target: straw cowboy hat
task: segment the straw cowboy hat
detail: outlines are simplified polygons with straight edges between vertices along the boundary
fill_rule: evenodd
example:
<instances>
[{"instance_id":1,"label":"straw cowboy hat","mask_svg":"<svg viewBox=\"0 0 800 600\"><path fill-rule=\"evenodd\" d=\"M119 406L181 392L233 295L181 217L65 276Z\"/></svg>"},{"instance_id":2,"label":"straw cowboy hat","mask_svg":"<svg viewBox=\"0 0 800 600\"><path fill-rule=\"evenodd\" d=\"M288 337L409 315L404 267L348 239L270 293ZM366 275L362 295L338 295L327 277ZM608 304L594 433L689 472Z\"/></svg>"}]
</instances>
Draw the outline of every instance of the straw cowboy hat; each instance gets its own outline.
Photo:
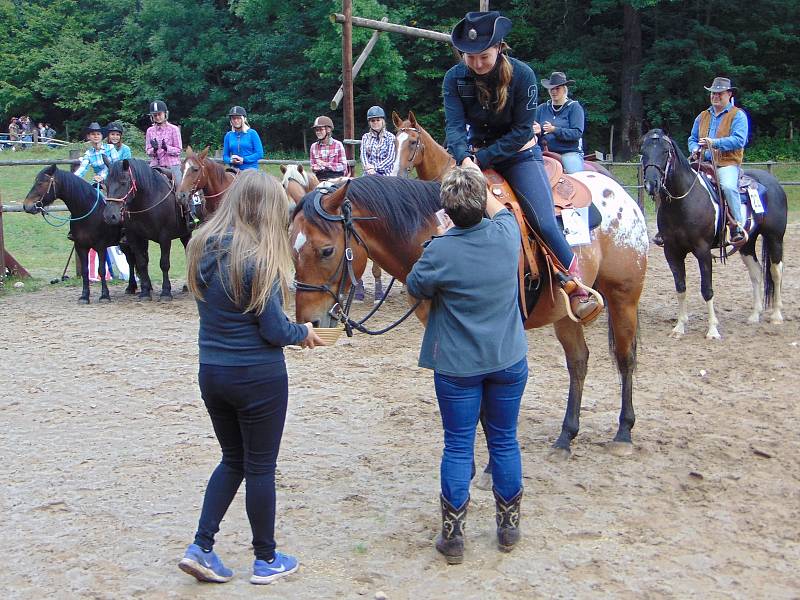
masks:
<instances>
[{"instance_id":1,"label":"straw cowboy hat","mask_svg":"<svg viewBox=\"0 0 800 600\"><path fill-rule=\"evenodd\" d=\"M703 86L707 91L712 92L735 91L737 88L731 85L731 81L729 78L719 77L715 77L710 87Z\"/></svg>"},{"instance_id":2,"label":"straw cowboy hat","mask_svg":"<svg viewBox=\"0 0 800 600\"><path fill-rule=\"evenodd\" d=\"M565 85L574 84L575 80L570 79L568 80L564 72L553 72L549 79L543 79L541 82L542 86L549 90L556 87Z\"/></svg>"},{"instance_id":3,"label":"straw cowboy hat","mask_svg":"<svg viewBox=\"0 0 800 600\"><path fill-rule=\"evenodd\" d=\"M468 12L465 17L453 29L451 35L451 43L460 52L470 54L476 54L500 43L511 30L512 26L511 20L503 16L498 11L478 12Z\"/></svg>"}]
</instances>

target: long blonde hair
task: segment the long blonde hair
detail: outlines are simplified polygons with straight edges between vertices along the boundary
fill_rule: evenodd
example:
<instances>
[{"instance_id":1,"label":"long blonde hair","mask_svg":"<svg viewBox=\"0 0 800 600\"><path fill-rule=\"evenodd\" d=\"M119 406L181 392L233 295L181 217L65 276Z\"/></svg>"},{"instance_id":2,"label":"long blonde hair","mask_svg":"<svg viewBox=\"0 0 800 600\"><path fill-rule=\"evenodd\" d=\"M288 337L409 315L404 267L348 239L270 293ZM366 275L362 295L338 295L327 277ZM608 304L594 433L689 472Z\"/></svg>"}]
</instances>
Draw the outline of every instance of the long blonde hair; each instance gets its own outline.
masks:
<instances>
[{"instance_id":1,"label":"long blonde hair","mask_svg":"<svg viewBox=\"0 0 800 600\"><path fill-rule=\"evenodd\" d=\"M511 63L507 58L506 53L510 48L506 42L501 42L498 56L497 63L493 69L497 69L496 79L491 82L479 77L476 78L476 86L478 93L478 99L481 105L487 107L494 104L493 109L498 113L502 111L506 104L508 99L508 93L512 79L513 73L513 67Z\"/></svg>"},{"instance_id":2,"label":"long blonde hair","mask_svg":"<svg viewBox=\"0 0 800 600\"><path fill-rule=\"evenodd\" d=\"M285 306L288 295L288 282L292 268L292 260L287 228L288 218L288 200L279 179L257 170L246 170L239 173L216 212L193 236L187 247L187 285L197 299L203 300L203 290L209 282L203 281L199 268L204 254L212 252L216 254L217 268L224 288L232 302L244 312L262 313L278 282ZM245 275L251 273L249 291L245 285ZM226 257L228 262L227 273L222 270L222 262Z\"/></svg>"}]
</instances>

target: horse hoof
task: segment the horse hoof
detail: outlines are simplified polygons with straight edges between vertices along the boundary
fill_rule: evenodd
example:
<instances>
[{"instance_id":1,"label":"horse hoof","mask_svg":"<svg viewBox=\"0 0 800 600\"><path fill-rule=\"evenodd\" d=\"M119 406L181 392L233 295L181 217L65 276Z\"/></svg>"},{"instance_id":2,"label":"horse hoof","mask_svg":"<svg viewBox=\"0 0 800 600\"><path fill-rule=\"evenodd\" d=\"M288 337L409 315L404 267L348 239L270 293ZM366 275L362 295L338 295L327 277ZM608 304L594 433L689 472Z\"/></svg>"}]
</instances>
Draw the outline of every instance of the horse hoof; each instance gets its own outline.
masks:
<instances>
[{"instance_id":1,"label":"horse hoof","mask_svg":"<svg viewBox=\"0 0 800 600\"><path fill-rule=\"evenodd\" d=\"M137 288L126 288L125 290L125 294L128 295L133 295L137 293Z\"/></svg>"},{"instance_id":2,"label":"horse hoof","mask_svg":"<svg viewBox=\"0 0 800 600\"><path fill-rule=\"evenodd\" d=\"M629 456L633 454L633 443L627 442L613 441L608 443L607 448L609 454L619 457L625 457Z\"/></svg>"},{"instance_id":3,"label":"horse hoof","mask_svg":"<svg viewBox=\"0 0 800 600\"><path fill-rule=\"evenodd\" d=\"M102 296L99 298L99 302L104 303L110 303L111 301L110 297L108 296Z\"/></svg>"},{"instance_id":4,"label":"horse hoof","mask_svg":"<svg viewBox=\"0 0 800 600\"><path fill-rule=\"evenodd\" d=\"M705 336L707 340L719 340L721 339L721 335L717 332L708 332Z\"/></svg>"},{"instance_id":5,"label":"horse hoof","mask_svg":"<svg viewBox=\"0 0 800 600\"><path fill-rule=\"evenodd\" d=\"M552 447L548 453L547 456L548 461L556 463L562 463L568 461L571 457L571 450L557 447Z\"/></svg>"},{"instance_id":6,"label":"horse hoof","mask_svg":"<svg viewBox=\"0 0 800 600\"><path fill-rule=\"evenodd\" d=\"M475 487L482 490L487 491L491 490L493 485L492 478L491 474L486 472L482 472L475 483Z\"/></svg>"},{"instance_id":7,"label":"horse hoof","mask_svg":"<svg viewBox=\"0 0 800 600\"><path fill-rule=\"evenodd\" d=\"M87 298L82 298L82 297L78 299L78 304L85 305L86 305L90 304L90 300Z\"/></svg>"},{"instance_id":8,"label":"horse hoof","mask_svg":"<svg viewBox=\"0 0 800 600\"><path fill-rule=\"evenodd\" d=\"M162 294L160 297L160 301L163 302L170 302L173 300L173 296L170 294Z\"/></svg>"},{"instance_id":9,"label":"horse hoof","mask_svg":"<svg viewBox=\"0 0 800 600\"><path fill-rule=\"evenodd\" d=\"M680 339L684 336L684 332L672 330L669 335L670 338L675 339Z\"/></svg>"},{"instance_id":10,"label":"horse hoof","mask_svg":"<svg viewBox=\"0 0 800 600\"><path fill-rule=\"evenodd\" d=\"M777 314L779 315L773 315L770 320L771 323L777 325L781 324L785 321L784 320L781 314Z\"/></svg>"},{"instance_id":11,"label":"horse hoof","mask_svg":"<svg viewBox=\"0 0 800 600\"><path fill-rule=\"evenodd\" d=\"M140 302L141 301L152 301L152 296L148 294L140 294L138 298Z\"/></svg>"}]
</instances>

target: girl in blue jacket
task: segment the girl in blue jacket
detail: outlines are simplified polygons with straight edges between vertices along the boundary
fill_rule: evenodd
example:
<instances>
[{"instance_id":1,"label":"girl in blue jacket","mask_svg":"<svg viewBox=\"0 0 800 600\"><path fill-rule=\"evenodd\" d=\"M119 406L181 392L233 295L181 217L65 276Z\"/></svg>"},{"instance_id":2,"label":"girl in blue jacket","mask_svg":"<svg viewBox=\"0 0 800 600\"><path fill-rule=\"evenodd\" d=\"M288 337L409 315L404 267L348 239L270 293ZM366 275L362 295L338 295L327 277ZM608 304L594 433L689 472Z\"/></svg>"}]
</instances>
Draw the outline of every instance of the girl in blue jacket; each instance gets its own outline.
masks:
<instances>
[{"instance_id":1,"label":"girl in blue jacket","mask_svg":"<svg viewBox=\"0 0 800 600\"><path fill-rule=\"evenodd\" d=\"M227 132L224 139L223 154L223 159L226 164L242 170L251 169L258 169L258 161L264 157L263 147L259 136L256 131L248 126L246 110L240 106L233 106L229 112L231 131Z\"/></svg>"}]
</instances>

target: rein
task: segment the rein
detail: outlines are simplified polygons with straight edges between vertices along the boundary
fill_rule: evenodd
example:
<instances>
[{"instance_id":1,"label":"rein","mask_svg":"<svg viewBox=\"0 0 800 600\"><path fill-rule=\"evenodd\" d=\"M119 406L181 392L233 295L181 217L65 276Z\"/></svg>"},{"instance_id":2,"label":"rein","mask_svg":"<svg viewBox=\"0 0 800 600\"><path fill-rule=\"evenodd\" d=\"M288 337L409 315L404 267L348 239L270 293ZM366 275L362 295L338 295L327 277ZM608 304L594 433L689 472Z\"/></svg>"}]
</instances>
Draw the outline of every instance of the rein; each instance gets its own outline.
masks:
<instances>
[{"instance_id":1,"label":"rein","mask_svg":"<svg viewBox=\"0 0 800 600\"><path fill-rule=\"evenodd\" d=\"M96 196L95 203L89 211L80 217L71 217L69 218L49 213L43 202L45 197L49 194L52 188L54 197L56 197L55 186L55 176L51 175L47 190L43 193L39 199L33 206L39 209L40 214L42 214L44 220L52 227L61 227L71 222L83 220L91 215L95 210L99 204L101 197L101 191L99 185L96 188ZM55 220L55 223L51 222L49 219Z\"/></svg>"},{"instance_id":2,"label":"rein","mask_svg":"<svg viewBox=\"0 0 800 600\"><path fill-rule=\"evenodd\" d=\"M370 256L369 247L355 229L354 222L376 220L378 217L352 217L352 205L348 198L343 201L341 214L331 214L324 209L321 204L323 194L318 190L313 197L314 208L317 214L325 220L342 224L344 240L344 251L338 267L329 280L324 285L316 285L294 280L296 291L303 292L320 292L329 294L336 301L328 314L343 324L348 337L352 337L354 329L369 335L379 335L387 332L399 325L409 317L419 305L420 300L398 320L385 328L375 331L367 329L364 325L378 310L386 299L395 279L391 280L383 297L364 318L358 321L353 320L350 315L357 280L353 268L354 253L351 244L352 239L365 248L368 257ZM343 299L342 292L346 279L350 280L351 285L346 299ZM335 293L331 285L338 276L339 281Z\"/></svg>"}]
</instances>

